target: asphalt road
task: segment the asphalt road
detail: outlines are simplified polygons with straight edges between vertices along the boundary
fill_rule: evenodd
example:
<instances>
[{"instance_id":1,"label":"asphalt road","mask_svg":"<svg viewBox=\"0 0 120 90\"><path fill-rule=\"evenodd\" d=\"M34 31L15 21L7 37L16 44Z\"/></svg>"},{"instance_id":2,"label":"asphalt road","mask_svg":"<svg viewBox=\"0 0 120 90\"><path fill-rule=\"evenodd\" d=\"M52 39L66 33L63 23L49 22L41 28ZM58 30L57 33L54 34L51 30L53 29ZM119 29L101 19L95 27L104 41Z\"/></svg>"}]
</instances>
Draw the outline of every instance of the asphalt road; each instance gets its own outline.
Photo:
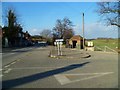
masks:
<instances>
[{"instance_id":1,"label":"asphalt road","mask_svg":"<svg viewBox=\"0 0 120 90\"><path fill-rule=\"evenodd\" d=\"M2 76L1 76L3 80L3 88L117 88L118 86L118 54L113 53L99 52L86 52L88 53L92 56L88 58L77 58L79 55L79 53L78 52L82 53L84 51L78 51L77 49L77 53L76 54L76 50L69 50L69 52L73 52L74 53L76 58L63 58L58 59L56 58L52 58L48 57L51 47L39 47L35 48L31 48L30 50L26 49L23 50L23 52L17 52L14 54L9 55L7 56L3 56L3 63Z\"/></svg>"},{"instance_id":2,"label":"asphalt road","mask_svg":"<svg viewBox=\"0 0 120 90\"><path fill-rule=\"evenodd\" d=\"M27 48L13 49L10 50L9 48L7 51L7 49L2 52L2 66L4 66L20 58L25 56L27 53L28 52L35 49L37 47L25 47Z\"/></svg>"}]
</instances>

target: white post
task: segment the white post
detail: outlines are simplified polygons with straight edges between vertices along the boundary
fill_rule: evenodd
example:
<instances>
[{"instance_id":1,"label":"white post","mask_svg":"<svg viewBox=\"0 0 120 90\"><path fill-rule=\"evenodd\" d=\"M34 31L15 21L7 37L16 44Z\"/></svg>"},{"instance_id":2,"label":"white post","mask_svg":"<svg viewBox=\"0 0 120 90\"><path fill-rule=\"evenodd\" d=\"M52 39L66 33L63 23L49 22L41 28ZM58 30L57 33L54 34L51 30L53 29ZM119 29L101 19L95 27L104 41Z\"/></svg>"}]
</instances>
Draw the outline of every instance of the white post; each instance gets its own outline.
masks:
<instances>
[{"instance_id":1,"label":"white post","mask_svg":"<svg viewBox=\"0 0 120 90\"><path fill-rule=\"evenodd\" d=\"M58 56L59 54L59 42L57 42L58 50Z\"/></svg>"},{"instance_id":2,"label":"white post","mask_svg":"<svg viewBox=\"0 0 120 90\"><path fill-rule=\"evenodd\" d=\"M61 48L63 47L61 47L63 39L58 39L54 40L57 42L58 51L58 55L62 55L62 49Z\"/></svg>"},{"instance_id":3,"label":"white post","mask_svg":"<svg viewBox=\"0 0 120 90\"><path fill-rule=\"evenodd\" d=\"M60 50L62 56L62 44L60 44Z\"/></svg>"},{"instance_id":4,"label":"white post","mask_svg":"<svg viewBox=\"0 0 120 90\"><path fill-rule=\"evenodd\" d=\"M8 47L8 40L6 36L5 39L5 47Z\"/></svg>"},{"instance_id":5,"label":"white post","mask_svg":"<svg viewBox=\"0 0 120 90\"><path fill-rule=\"evenodd\" d=\"M106 45L104 48L104 52L106 52Z\"/></svg>"},{"instance_id":6,"label":"white post","mask_svg":"<svg viewBox=\"0 0 120 90\"><path fill-rule=\"evenodd\" d=\"M57 49L57 42L54 42L55 48L56 51Z\"/></svg>"}]
</instances>

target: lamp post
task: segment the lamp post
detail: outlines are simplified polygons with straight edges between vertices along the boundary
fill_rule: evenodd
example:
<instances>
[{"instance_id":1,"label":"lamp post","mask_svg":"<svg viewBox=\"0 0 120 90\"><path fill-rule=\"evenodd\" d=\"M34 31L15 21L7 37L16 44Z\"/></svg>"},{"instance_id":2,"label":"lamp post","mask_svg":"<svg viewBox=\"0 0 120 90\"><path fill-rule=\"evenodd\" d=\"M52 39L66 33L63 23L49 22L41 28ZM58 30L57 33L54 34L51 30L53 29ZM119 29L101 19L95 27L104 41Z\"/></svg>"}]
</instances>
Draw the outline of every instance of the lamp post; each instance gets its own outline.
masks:
<instances>
[{"instance_id":1,"label":"lamp post","mask_svg":"<svg viewBox=\"0 0 120 90\"><path fill-rule=\"evenodd\" d=\"M84 13L82 13L82 22L83 24L82 25L83 29L82 27L83 35L83 48L84 50L84 45L85 47L84 42L85 42L84 37Z\"/></svg>"}]
</instances>

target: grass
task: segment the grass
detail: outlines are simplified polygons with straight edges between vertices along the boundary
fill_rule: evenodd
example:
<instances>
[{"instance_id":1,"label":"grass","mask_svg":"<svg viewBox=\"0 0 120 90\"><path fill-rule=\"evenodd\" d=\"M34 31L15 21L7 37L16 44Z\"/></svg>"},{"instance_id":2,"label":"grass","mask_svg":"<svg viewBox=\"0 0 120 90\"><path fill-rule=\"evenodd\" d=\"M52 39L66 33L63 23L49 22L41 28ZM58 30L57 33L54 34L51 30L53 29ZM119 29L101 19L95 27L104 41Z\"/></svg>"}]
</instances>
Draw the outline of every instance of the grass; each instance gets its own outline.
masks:
<instances>
[{"instance_id":1,"label":"grass","mask_svg":"<svg viewBox=\"0 0 120 90\"><path fill-rule=\"evenodd\" d=\"M92 40L94 44L94 46L104 49L105 45L106 46L117 51L118 51L118 39L95 39L97 40Z\"/></svg>"}]
</instances>

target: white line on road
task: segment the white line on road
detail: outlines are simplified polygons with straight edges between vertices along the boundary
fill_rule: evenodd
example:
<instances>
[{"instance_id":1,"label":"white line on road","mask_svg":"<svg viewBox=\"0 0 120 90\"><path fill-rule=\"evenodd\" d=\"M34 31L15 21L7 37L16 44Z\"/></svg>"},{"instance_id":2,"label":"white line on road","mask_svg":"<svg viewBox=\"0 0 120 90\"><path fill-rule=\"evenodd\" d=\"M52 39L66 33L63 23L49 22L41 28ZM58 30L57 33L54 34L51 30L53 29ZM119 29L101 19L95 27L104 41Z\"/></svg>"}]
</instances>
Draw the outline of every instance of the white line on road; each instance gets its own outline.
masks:
<instances>
[{"instance_id":1,"label":"white line on road","mask_svg":"<svg viewBox=\"0 0 120 90\"><path fill-rule=\"evenodd\" d=\"M11 65L6 65L5 68L9 67Z\"/></svg>"},{"instance_id":2,"label":"white line on road","mask_svg":"<svg viewBox=\"0 0 120 90\"><path fill-rule=\"evenodd\" d=\"M109 72L105 73L101 73L97 75L84 78L77 80L72 81L69 83L79 82L80 81L87 80L99 77L109 74L112 74L114 72Z\"/></svg>"},{"instance_id":3,"label":"white line on road","mask_svg":"<svg viewBox=\"0 0 120 90\"><path fill-rule=\"evenodd\" d=\"M9 68L8 70L4 71L4 73L8 73L13 69Z\"/></svg>"},{"instance_id":4,"label":"white line on road","mask_svg":"<svg viewBox=\"0 0 120 90\"><path fill-rule=\"evenodd\" d=\"M77 73L77 74L63 74L63 75L69 75L69 76L73 76L73 75L98 75L98 74L101 75L102 74L103 75L103 74L110 74L114 72L105 72L105 73L81 73L79 74ZM62 75L62 74L61 74Z\"/></svg>"},{"instance_id":5,"label":"white line on road","mask_svg":"<svg viewBox=\"0 0 120 90\"><path fill-rule=\"evenodd\" d=\"M2 55L3 57L15 54L16 53L2 53Z\"/></svg>"},{"instance_id":6,"label":"white line on road","mask_svg":"<svg viewBox=\"0 0 120 90\"><path fill-rule=\"evenodd\" d=\"M20 61L20 59L19 59L15 61Z\"/></svg>"},{"instance_id":7,"label":"white line on road","mask_svg":"<svg viewBox=\"0 0 120 90\"><path fill-rule=\"evenodd\" d=\"M17 49L11 51L16 51L25 50L25 48L21 49Z\"/></svg>"},{"instance_id":8,"label":"white line on road","mask_svg":"<svg viewBox=\"0 0 120 90\"><path fill-rule=\"evenodd\" d=\"M14 54L16 53L3 53L1 54L6 55Z\"/></svg>"},{"instance_id":9,"label":"white line on road","mask_svg":"<svg viewBox=\"0 0 120 90\"><path fill-rule=\"evenodd\" d=\"M54 76L58 82L62 85L63 85L67 84L81 81L86 80L92 79L106 75L114 73L115 72L107 72L103 73L87 73L75 74L62 74L54 75ZM66 75L70 76L68 75L72 76L71 75L75 76L78 75L85 75L83 76L88 75L94 75L92 76L86 76L86 77L81 79L73 80L72 81L67 78ZM60 78L63 77L64 77L64 80Z\"/></svg>"},{"instance_id":10,"label":"white line on road","mask_svg":"<svg viewBox=\"0 0 120 90\"><path fill-rule=\"evenodd\" d=\"M29 48L24 48L12 50L13 51L19 51L30 50L34 48L31 48L27 47Z\"/></svg>"},{"instance_id":11,"label":"white line on road","mask_svg":"<svg viewBox=\"0 0 120 90\"><path fill-rule=\"evenodd\" d=\"M66 76L62 75L54 75L56 79L60 82L61 85L63 85L67 83L71 82Z\"/></svg>"},{"instance_id":12,"label":"white line on road","mask_svg":"<svg viewBox=\"0 0 120 90\"><path fill-rule=\"evenodd\" d=\"M17 62L12 62L11 65L16 63Z\"/></svg>"},{"instance_id":13,"label":"white line on road","mask_svg":"<svg viewBox=\"0 0 120 90\"><path fill-rule=\"evenodd\" d=\"M11 68L14 69L19 69L23 70L28 69L58 69L63 67L65 66L60 66L62 67L28 67L16 68Z\"/></svg>"}]
</instances>

